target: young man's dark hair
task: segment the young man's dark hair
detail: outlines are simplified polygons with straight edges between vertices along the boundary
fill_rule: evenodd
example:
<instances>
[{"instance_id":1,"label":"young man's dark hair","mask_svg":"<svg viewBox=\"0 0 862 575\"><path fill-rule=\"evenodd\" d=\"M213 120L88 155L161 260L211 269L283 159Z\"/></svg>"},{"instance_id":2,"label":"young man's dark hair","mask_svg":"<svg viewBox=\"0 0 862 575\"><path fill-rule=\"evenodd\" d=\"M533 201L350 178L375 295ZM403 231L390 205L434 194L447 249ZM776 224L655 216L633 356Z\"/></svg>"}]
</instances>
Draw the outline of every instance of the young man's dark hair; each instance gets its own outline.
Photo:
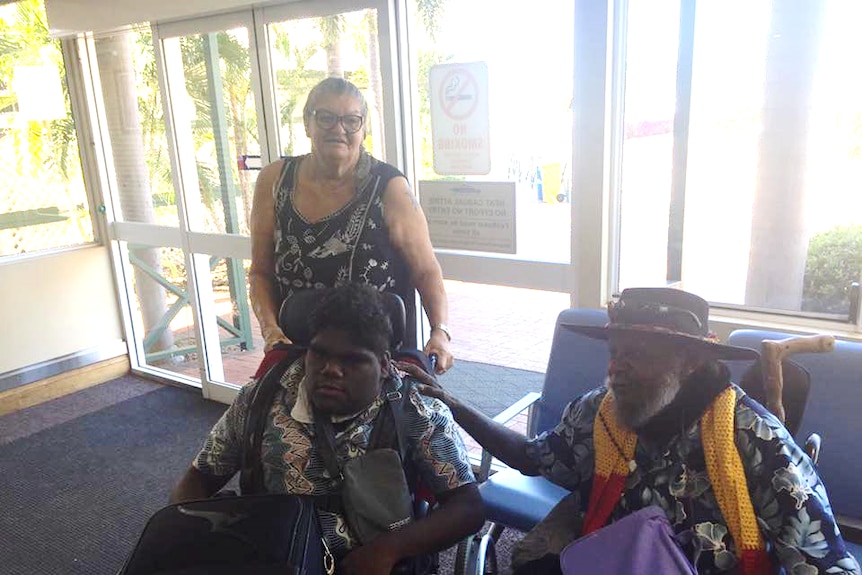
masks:
<instances>
[{"instance_id":1,"label":"young man's dark hair","mask_svg":"<svg viewBox=\"0 0 862 575\"><path fill-rule=\"evenodd\" d=\"M393 328L385 308L381 294L373 287L365 284L351 283L334 290L330 290L321 299L320 303L311 313L309 320L311 333L317 333L329 328L342 330L348 333L355 344L374 351L379 356L390 349L393 335Z\"/></svg>"}]
</instances>

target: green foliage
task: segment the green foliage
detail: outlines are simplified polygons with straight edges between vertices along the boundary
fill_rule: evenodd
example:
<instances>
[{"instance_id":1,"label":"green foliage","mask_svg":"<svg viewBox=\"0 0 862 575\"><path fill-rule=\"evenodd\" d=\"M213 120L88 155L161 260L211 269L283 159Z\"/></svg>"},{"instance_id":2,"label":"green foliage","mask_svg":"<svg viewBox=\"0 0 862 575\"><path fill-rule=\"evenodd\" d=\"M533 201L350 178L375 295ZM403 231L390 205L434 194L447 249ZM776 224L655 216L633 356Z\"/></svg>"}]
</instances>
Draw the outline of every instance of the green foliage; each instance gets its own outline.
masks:
<instances>
[{"instance_id":1,"label":"green foliage","mask_svg":"<svg viewBox=\"0 0 862 575\"><path fill-rule=\"evenodd\" d=\"M416 0L416 4L419 15L428 34L433 39L436 33L439 28L439 24L442 19L445 4L447 0Z\"/></svg>"},{"instance_id":2,"label":"green foliage","mask_svg":"<svg viewBox=\"0 0 862 575\"><path fill-rule=\"evenodd\" d=\"M12 84L16 66L51 65L57 66L61 79L65 79L65 69L59 41L49 38L43 4L38 0L23 0L5 10L6 18L0 18L0 87L8 87ZM25 146L16 146L16 153L20 155L15 163L23 174L23 166L29 165L32 177L45 172L57 174L64 183L71 179L68 169L76 162L68 162L77 151L77 138L66 84L64 80L61 85L68 115L63 119L51 121L30 121L26 127ZM18 98L14 93L0 96L0 110L13 110Z\"/></svg>"},{"instance_id":3,"label":"green foliage","mask_svg":"<svg viewBox=\"0 0 862 575\"><path fill-rule=\"evenodd\" d=\"M308 63L318 49L318 45L313 43L305 47L292 45L288 34L279 28L275 28L275 38L274 45L289 64L287 67L276 71L276 81L279 94L279 100L282 104L279 113L280 125L288 127L288 135L284 153L288 155L293 155L296 135L294 130L296 124L301 124L301 106L305 101L306 95L314 85L325 77L321 72L307 68Z\"/></svg>"},{"instance_id":4,"label":"green foliage","mask_svg":"<svg viewBox=\"0 0 862 575\"><path fill-rule=\"evenodd\" d=\"M817 235L810 241L804 279L803 294L803 310L824 313L848 314L849 304L850 286L852 282L859 282L862 274L862 225L838 227Z\"/></svg>"}]
</instances>

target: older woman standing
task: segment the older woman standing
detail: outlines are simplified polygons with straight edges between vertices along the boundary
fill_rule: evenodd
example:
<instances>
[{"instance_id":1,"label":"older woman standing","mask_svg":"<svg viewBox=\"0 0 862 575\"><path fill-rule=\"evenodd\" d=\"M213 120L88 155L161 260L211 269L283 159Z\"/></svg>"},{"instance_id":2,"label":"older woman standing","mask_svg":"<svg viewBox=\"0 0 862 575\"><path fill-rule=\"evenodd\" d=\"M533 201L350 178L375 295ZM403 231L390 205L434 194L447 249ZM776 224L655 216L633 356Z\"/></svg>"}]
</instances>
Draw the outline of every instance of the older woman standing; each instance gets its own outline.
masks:
<instances>
[{"instance_id":1,"label":"older woman standing","mask_svg":"<svg viewBox=\"0 0 862 575\"><path fill-rule=\"evenodd\" d=\"M363 148L368 105L355 85L340 78L327 78L310 91L303 113L306 132L311 141L311 153L305 156L287 157L267 165L257 179L251 218L252 253L250 292L253 308L259 322L267 351L278 341L289 342L278 324L279 305L297 291L335 286L350 281L360 281L400 295L408 309L408 326L415 322L414 285L433 329L424 351L438 356L437 373L448 371L455 360L449 350L448 305L441 268L434 255L425 218L405 176L395 168L368 155Z\"/></svg>"}]
</instances>

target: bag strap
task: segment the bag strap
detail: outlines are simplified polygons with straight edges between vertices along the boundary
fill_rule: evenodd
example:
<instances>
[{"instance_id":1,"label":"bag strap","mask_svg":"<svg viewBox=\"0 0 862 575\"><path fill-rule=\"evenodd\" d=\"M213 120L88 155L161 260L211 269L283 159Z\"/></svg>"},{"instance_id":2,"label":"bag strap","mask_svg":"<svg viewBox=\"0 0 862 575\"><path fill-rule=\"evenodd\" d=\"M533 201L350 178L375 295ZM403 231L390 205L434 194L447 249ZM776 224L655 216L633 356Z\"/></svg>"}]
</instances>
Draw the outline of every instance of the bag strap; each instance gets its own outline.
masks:
<instances>
[{"instance_id":1,"label":"bag strap","mask_svg":"<svg viewBox=\"0 0 862 575\"><path fill-rule=\"evenodd\" d=\"M403 462L407 461L408 453L407 439L406 404L408 400L408 386L405 381L390 377L385 380L383 388L387 407L380 416L384 419L372 431L369 441L369 449L373 449L396 446Z\"/></svg>"},{"instance_id":2,"label":"bag strap","mask_svg":"<svg viewBox=\"0 0 862 575\"><path fill-rule=\"evenodd\" d=\"M329 417L321 413L312 403L312 409L314 416L314 436L313 443L318 450L325 466L333 479L342 479L341 468L337 461L335 433L332 423Z\"/></svg>"},{"instance_id":3,"label":"bag strap","mask_svg":"<svg viewBox=\"0 0 862 575\"><path fill-rule=\"evenodd\" d=\"M257 383L250 400L243 431L243 440L242 465L240 473L240 489L243 494L265 493L261 455L262 438L275 395L279 388L281 379L289 366L302 356L307 348L296 345L286 345L282 351L286 351L286 356L268 370Z\"/></svg>"}]
</instances>

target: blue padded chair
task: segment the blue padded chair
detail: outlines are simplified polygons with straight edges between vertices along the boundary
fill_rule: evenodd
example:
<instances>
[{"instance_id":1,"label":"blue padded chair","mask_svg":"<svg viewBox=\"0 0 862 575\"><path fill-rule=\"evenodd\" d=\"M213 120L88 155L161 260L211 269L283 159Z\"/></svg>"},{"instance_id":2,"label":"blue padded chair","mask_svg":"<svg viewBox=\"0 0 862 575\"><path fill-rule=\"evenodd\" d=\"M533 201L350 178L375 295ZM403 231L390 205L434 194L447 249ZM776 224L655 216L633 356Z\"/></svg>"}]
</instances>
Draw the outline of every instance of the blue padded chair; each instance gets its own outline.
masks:
<instances>
[{"instance_id":1,"label":"blue padded chair","mask_svg":"<svg viewBox=\"0 0 862 575\"><path fill-rule=\"evenodd\" d=\"M609 355L606 342L590 338L563 328L565 324L576 325L605 326L609 320L606 310L568 309L561 312L557 319L548 365L541 394L531 393L496 417L502 423L529 408L527 432L531 437L556 426L566 405L584 393L601 385L606 377ZM477 535L460 543L456 559L455 573L467 574L496 572L495 544L506 526L526 532L540 521L569 492L541 477L524 476L519 471L505 468L488 477L492 458L486 453L483 457L479 480L488 479L479 486L491 526L484 536Z\"/></svg>"},{"instance_id":2,"label":"blue padded chair","mask_svg":"<svg viewBox=\"0 0 862 575\"><path fill-rule=\"evenodd\" d=\"M862 435L862 420L859 415L862 408L862 343L836 341L834 351L824 354L797 354L792 359L811 374L811 392L797 433L797 437L807 437L814 431L822 437L824 447L820 454L817 468L826 486L833 509L840 521L845 518L859 522L862 518L862 499L859 488L859 479L862 475L862 444L858 441ZM761 341L765 339L783 339L797 335L783 332L744 329L732 332L728 339L729 344L759 349ZM736 381L740 374L737 370L734 374Z\"/></svg>"}]
</instances>

